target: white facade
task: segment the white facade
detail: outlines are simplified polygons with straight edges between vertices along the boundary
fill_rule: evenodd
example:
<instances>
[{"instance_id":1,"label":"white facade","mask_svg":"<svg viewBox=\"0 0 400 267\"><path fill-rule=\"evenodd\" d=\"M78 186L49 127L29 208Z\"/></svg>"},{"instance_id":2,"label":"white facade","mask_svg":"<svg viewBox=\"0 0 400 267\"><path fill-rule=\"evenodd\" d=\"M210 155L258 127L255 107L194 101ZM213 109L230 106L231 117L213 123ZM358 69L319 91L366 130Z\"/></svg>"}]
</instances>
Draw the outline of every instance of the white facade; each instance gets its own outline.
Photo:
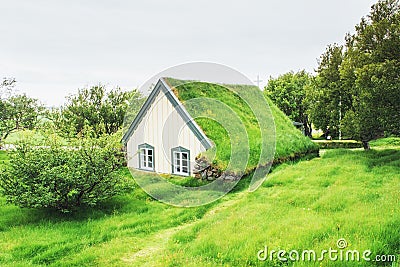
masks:
<instances>
[{"instance_id":1,"label":"white facade","mask_svg":"<svg viewBox=\"0 0 400 267\"><path fill-rule=\"evenodd\" d=\"M207 149L207 145L200 141L199 133L195 134L192 129L196 127L204 137L204 135L193 120L190 121L191 127L182 115L182 110L187 113L179 101L168 86L161 79L157 86L164 86L164 91L156 86L157 93L153 93L152 100L148 100L143 107L144 111L138 114L136 125L130 134L128 134L125 141L127 146L128 167L160 173L183 175L193 175L193 169L196 156ZM180 111L177 110L177 105L171 102L171 98L179 104ZM167 97L165 89L171 94ZM184 160L187 157L189 161Z\"/></svg>"}]
</instances>

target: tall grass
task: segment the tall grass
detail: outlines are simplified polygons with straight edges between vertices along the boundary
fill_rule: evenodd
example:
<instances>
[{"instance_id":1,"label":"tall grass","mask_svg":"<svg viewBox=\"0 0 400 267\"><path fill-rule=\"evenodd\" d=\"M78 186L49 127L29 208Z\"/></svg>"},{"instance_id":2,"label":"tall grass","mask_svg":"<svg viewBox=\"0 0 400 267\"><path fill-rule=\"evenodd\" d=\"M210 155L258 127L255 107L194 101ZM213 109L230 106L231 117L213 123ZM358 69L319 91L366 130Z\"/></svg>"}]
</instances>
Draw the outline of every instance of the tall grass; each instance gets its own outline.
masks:
<instances>
[{"instance_id":1,"label":"tall grass","mask_svg":"<svg viewBox=\"0 0 400 267\"><path fill-rule=\"evenodd\" d=\"M5 199L0 196L0 266L42 266L46 265L57 266L120 266L123 262L121 258L128 256L144 247L149 236L164 230L195 221L202 217L212 205L189 209L176 208L157 202L151 198L139 188L134 188L130 194L124 196L116 197L109 201L103 202L99 207L83 209L71 214L63 214L47 210L22 209L5 203ZM129 175L129 170L124 170L126 175Z\"/></svg>"},{"instance_id":2,"label":"tall grass","mask_svg":"<svg viewBox=\"0 0 400 267\"><path fill-rule=\"evenodd\" d=\"M362 251L369 249L373 252L372 259L376 254L390 255L394 254L400 259L400 150L358 151L335 150L327 152L322 159L301 162L295 165L285 164L276 168L259 190L240 199L233 205L174 235L164 255L157 257L152 263L158 266L275 266L287 265L292 266L374 266L380 264L375 262L330 262L327 258L322 262L288 262L270 261L262 262L257 259L257 252L267 246L271 249L299 250L310 249L317 251L336 247L336 241L340 238L346 238L350 248ZM389 262L385 265L398 266Z\"/></svg>"},{"instance_id":3,"label":"tall grass","mask_svg":"<svg viewBox=\"0 0 400 267\"><path fill-rule=\"evenodd\" d=\"M61 215L52 211L22 209L6 204L4 198L0 197L0 266L194 266L279 266L283 265L296 266L376 266L375 262L330 262L326 260L321 263L259 262L256 253L266 245L271 249L313 249L317 251L335 247L338 238L346 238L350 249L371 250L374 254L396 254L400 259L400 176L400 151L393 149L367 151L332 150L325 153L323 157L297 163L285 163L275 168L261 188L252 193L238 190L211 205L194 208L175 208L153 200L139 188L133 188L131 193L105 202L96 209L85 209L73 214ZM5 153L0 153L1 158L6 158Z\"/></svg>"},{"instance_id":4,"label":"tall grass","mask_svg":"<svg viewBox=\"0 0 400 267\"><path fill-rule=\"evenodd\" d=\"M383 138L372 141L371 142L371 146L400 146L400 137L386 137L388 138Z\"/></svg>"}]
</instances>

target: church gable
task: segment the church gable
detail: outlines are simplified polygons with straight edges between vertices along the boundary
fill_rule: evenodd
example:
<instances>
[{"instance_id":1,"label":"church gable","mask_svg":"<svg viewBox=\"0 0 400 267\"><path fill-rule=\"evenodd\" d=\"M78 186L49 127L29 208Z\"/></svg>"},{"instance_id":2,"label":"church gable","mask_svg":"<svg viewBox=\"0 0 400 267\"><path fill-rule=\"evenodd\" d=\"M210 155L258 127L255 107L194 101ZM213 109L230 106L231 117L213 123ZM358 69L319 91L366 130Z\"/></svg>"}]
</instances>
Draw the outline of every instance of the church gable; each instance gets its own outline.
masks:
<instances>
[{"instance_id":1,"label":"church gable","mask_svg":"<svg viewBox=\"0 0 400 267\"><path fill-rule=\"evenodd\" d=\"M163 173L171 173L179 175L192 175L191 166L194 166L195 157L212 146L210 142L173 93L169 86L160 79L156 86L134 120L126 134L124 136L123 141L127 144L128 166L147 171L153 171Z\"/></svg>"}]
</instances>

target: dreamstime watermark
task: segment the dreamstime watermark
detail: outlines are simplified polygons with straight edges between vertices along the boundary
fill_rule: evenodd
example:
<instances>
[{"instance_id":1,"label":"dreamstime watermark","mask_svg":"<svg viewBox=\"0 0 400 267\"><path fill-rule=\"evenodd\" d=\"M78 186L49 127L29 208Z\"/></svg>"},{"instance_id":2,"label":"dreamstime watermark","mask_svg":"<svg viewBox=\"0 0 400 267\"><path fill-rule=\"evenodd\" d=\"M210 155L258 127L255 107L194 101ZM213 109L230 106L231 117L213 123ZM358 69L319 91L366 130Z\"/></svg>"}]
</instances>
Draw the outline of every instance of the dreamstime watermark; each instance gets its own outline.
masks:
<instances>
[{"instance_id":1,"label":"dreamstime watermark","mask_svg":"<svg viewBox=\"0 0 400 267\"><path fill-rule=\"evenodd\" d=\"M125 116L124 139L127 150L128 167L137 184L148 194L159 201L175 206L186 207L201 206L217 200L232 190L244 174L248 173L248 166L250 161L254 171L249 176L249 191L255 191L266 178L273 161L275 152L275 125L271 110L261 90L254 86L245 87L252 84L251 80L238 71L224 65L204 62L192 62L172 67L161 72L151 78L141 86L140 92L152 92L135 119L132 115L137 111L137 104L133 100ZM195 158L205 157L210 166L219 151L223 151L224 157L223 164L217 166L222 173L206 184L195 187L187 187L172 183L164 174L173 173L191 175L204 167L194 168L198 163ZM215 131L221 136L224 131L227 136L218 144L203 132L201 127L197 124L199 120L208 125L220 125ZM190 92L190 97L180 98L179 88L184 93ZM145 176L137 169L147 171ZM176 153L177 149L184 153ZM248 137L251 133L253 140Z\"/></svg>"},{"instance_id":2,"label":"dreamstime watermark","mask_svg":"<svg viewBox=\"0 0 400 267\"><path fill-rule=\"evenodd\" d=\"M268 246L266 246L262 249L258 251L257 256L258 260L263 261L274 261L289 262L287 261L296 262L300 261L309 262L320 262L325 260L334 261L353 261L358 262L362 261L369 262L373 261L378 262L396 262L396 255L379 255L373 256L373 252L369 250L360 251L355 249L348 249L348 243L344 238L340 238L336 243L336 247L334 248L330 247L324 250L318 251L307 249L301 251L297 250L291 250L289 251L281 249L277 250L269 250Z\"/></svg>"}]
</instances>

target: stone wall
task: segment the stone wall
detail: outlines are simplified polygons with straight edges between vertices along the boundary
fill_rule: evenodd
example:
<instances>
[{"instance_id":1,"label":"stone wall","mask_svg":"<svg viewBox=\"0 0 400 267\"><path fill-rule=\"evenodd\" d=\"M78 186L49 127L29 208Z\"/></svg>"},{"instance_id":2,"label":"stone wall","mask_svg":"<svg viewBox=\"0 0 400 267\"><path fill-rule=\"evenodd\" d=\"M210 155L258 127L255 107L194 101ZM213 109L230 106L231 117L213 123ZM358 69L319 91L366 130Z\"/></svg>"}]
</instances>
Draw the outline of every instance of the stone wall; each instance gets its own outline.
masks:
<instances>
[{"instance_id":1,"label":"stone wall","mask_svg":"<svg viewBox=\"0 0 400 267\"><path fill-rule=\"evenodd\" d=\"M219 169L215 166L207 161L204 157L196 159L196 160L193 173L194 173L196 178L204 180L212 181L218 179L224 180L227 181L234 181L238 180L242 177L237 175L224 173Z\"/></svg>"}]
</instances>

